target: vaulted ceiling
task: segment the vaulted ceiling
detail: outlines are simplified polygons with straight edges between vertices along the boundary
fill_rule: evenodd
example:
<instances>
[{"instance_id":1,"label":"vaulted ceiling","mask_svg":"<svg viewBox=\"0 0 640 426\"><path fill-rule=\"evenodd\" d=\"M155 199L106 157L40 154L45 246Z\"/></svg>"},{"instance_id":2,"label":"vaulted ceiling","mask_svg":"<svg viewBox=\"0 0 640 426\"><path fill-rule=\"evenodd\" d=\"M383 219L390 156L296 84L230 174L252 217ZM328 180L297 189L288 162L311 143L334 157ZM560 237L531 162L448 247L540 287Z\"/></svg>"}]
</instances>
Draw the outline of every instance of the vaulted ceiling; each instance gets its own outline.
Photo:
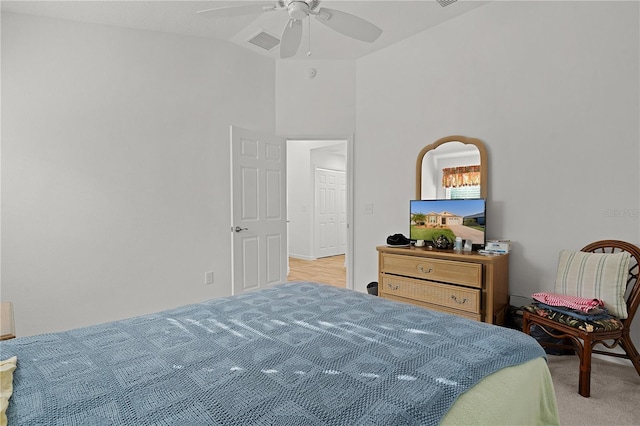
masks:
<instances>
[{"instance_id":1,"label":"vaulted ceiling","mask_svg":"<svg viewBox=\"0 0 640 426\"><path fill-rule=\"evenodd\" d=\"M1 5L2 11L53 17L78 21L165 32L229 41L259 54L279 58L278 45L268 51L249 42L256 34L265 33L279 39L290 16L283 9L254 15L225 18L210 18L195 12L218 7L262 3L266 5L277 4L278 0L268 1L185 1L160 0L152 1L122 1L116 0L84 1L8 1L2 0ZM314 18L304 20L302 41L298 52L292 59L328 60L333 59L355 59L388 46L487 3L488 1L462 0L381 1L377 0L322 0L320 7L335 9L363 18L381 28L384 32L374 43L368 43L350 38L327 27Z\"/></svg>"}]
</instances>

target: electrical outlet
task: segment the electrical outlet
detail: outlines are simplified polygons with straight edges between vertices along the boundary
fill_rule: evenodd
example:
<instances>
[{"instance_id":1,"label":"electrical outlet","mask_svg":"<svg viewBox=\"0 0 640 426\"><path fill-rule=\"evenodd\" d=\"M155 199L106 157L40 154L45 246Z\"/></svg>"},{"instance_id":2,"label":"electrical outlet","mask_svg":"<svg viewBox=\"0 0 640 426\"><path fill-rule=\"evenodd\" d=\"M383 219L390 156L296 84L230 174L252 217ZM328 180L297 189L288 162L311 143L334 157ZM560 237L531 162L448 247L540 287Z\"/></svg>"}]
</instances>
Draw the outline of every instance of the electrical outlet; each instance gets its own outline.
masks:
<instances>
[{"instance_id":1,"label":"electrical outlet","mask_svg":"<svg viewBox=\"0 0 640 426\"><path fill-rule=\"evenodd\" d=\"M214 282L214 272L212 271L210 271L205 273L205 284L208 285L213 284Z\"/></svg>"},{"instance_id":2,"label":"electrical outlet","mask_svg":"<svg viewBox=\"0 0 640 426\"><path fill-rule=\"evenodd\" d=\"M373 203L368 203L364 205L364 214L373 214Z\"/></svg>"}]
</instances>

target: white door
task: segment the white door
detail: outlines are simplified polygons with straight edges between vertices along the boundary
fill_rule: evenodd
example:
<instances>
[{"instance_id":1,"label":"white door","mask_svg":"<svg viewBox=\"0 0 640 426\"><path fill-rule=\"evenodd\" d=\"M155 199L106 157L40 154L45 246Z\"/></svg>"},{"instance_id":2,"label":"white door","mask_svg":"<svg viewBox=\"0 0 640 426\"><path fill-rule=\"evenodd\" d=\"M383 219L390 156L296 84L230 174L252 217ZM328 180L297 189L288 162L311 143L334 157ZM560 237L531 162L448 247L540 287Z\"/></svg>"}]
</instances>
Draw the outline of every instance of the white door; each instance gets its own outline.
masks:
<instances>
[{"instance_id":1,"label":"white door","mask_svg":"<svg viewBox=\"0 0 640 426\"><path fill-rule=\"evenodd\" d=\"M316 168L315 179L315 243L315 258L326 257L345 253L346 245L346 172Z\"/></svg>"},{"instance_id":2,"label":"white door","mask_svg":"<svg viewBox=\"0 0 640 426\"><path fill-rule=\"evenodd\" d=\"M337 218L338 222L337 229L337 238L338 254L345 254L347 245L347 180L345 172L339 172L337 176Z\"/></svg>"},{"instance_id":3,"label":"white door","mask_svg":"<svg viewBox=\"0 0 640 426\"><path fill-rule=\"evenodd\" d=\"M287 268L286 201L286 160L285 139L231 126L231 180L232 190L231 217L233 277L233 293L237 294L274 285L286 281Z\"/></svg>"}]
</instances>

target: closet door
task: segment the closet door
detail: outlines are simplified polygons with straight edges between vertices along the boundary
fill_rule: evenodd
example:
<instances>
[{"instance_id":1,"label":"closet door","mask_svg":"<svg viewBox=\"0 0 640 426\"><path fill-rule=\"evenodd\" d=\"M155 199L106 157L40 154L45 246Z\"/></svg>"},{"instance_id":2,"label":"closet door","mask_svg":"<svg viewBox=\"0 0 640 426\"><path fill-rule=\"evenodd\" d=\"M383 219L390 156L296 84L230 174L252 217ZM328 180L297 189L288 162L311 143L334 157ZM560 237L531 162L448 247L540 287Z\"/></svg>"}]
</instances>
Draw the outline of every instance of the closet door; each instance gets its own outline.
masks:
<instances>
[{"instance_id":1,"label":"closet door","mask_svg":"<svg viewBox=\"0 0 640 426\"><path fill-rule=\"evenodd\" d=\"M315 258L344 254L346 247L346 172L331 170L316 167L315 176Z\"/></svg>"}]
</instances>

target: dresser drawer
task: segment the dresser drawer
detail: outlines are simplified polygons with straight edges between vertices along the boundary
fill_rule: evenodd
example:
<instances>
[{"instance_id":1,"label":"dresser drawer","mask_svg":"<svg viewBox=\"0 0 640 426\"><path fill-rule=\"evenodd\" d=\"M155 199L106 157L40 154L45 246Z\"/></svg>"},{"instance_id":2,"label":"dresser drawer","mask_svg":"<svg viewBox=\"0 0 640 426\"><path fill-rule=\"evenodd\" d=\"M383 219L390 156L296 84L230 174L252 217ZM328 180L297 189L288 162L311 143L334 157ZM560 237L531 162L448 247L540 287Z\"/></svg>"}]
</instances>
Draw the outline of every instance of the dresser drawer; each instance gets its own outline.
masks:
<instances>
[{"instance_id":1,"label":"dresser drawer","mask_svg":"<svg viewBox=\"0 0 640 426\"><path fill-rule=\"evenodd\" d=\"M453 314L467 318L477 321L482 321L482 317L480 313L473 313L445 307L438 305L428 303L396 296L386 294L382 296L387 299L418 306L429 309L448 313Z\"/></svg>"},{"instance_id":2,"label":"dresser drawer","mask_svg":"<svg viewBox=\"0 0 640 426\"><path fill-rule=\"evenodd\" d=\"M481 309L481 290L450 285L424 280L418 280L407 278L386 275L383 276L382 287L379 291L383 297L387 295L406 298L466 312L479 314Z\"/></svg>"},{"instance_id":3,"label":"dresser drawer","mask_svg":"<svg viewBox=\"0 0 640 426\"><path fill-rule=\"evenodd\" d=\"M456 284L480 288L482 287L482 264L469 263L427 258L415 256L404 256L384 253L381 257L381 272L401 275L434 281Z\"/></svg>"}]
</instances>

